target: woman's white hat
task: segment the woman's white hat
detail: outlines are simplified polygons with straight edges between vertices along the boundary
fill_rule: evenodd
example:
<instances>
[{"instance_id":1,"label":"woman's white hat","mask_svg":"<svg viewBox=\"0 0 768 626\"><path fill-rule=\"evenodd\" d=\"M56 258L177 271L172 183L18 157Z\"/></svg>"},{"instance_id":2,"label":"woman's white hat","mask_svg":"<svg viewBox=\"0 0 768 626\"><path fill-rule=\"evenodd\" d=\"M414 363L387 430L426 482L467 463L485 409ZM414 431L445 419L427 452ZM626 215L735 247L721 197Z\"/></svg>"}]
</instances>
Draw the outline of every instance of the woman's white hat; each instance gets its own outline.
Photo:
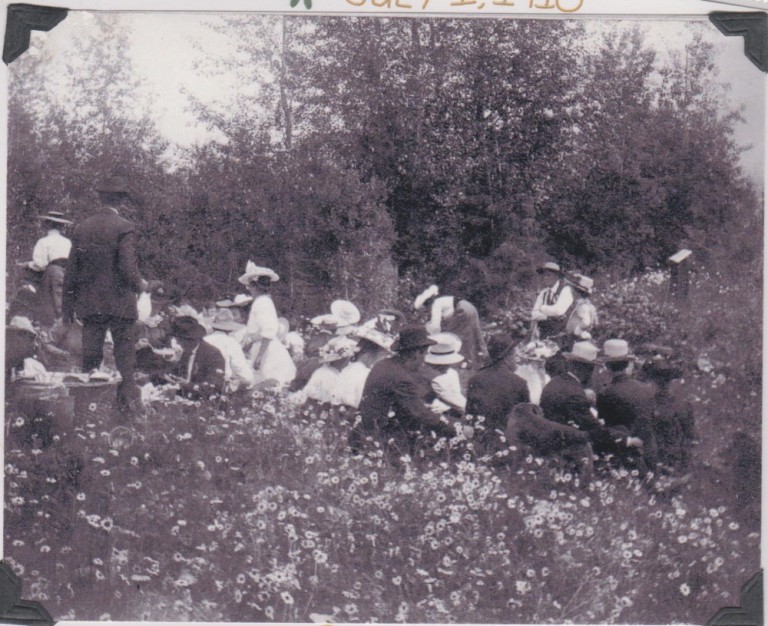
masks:
<instances>
[{"instance_id":1,"label":"woman's white hat","mask_svg":"<svg viewBox=\"0 0 768 626\"><path fill-rule=\"evenodd\" d=\"M414 308L417 310L421 310L426 302L432 297L436 297L439 293L439 289L437 285L432 285L424 291L415 299L414 304Z\"/></svg>"},{"instance_id":2,"label":"woman's white hat","mask_svg":"<svg viewBox=\"0 0 768 626\"><path fill-rule=\"evenodd\" d=\"M339 299L332 302L330 308L331 314L339 320L338 326L345 326L355 324L359 322L361 318L361 315L359 310L351 301Z\"/></svg>"},{"instance_id":3,"label":"woman's white hat","mask_svg":"<svg viewBox=\"0 0 768 626\"><path fill-rule=\"evenodd\" d=\"M256 264L249 260L247 263L245 273L238 278L238 282L245 285L248 285L262 277L268 277L271 282L275 282L279 280L279 276L272 269L256 265Z\"/></svg>"},{"instance_id":4,"label":"woman's white hat","mask_svg":"<svg viewBox=\"0 0 768 626\"><path fill-rule=\"evenodd\" d=\"M329 340L325 345L320 348L319 353L321 362L328 363L342 359L352 357L359 349L358 341L348 336L337 336Z\"/></svg>"}]
</instances>

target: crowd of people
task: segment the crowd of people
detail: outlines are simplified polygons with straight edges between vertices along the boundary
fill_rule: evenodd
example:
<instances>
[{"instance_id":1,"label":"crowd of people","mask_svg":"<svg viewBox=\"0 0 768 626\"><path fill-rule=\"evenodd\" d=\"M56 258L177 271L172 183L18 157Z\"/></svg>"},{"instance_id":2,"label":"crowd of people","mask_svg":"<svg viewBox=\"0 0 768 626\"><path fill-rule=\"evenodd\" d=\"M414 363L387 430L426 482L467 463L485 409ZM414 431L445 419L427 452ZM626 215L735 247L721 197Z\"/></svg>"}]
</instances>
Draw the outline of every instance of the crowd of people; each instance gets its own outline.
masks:
<instances>
[{"instance_id":1,"label":"crowd of people","mask_svg":"<svg viewBox=\"0 0 768 626\"><path fill-rule=\"evenodd\" d=\"M529 454L549 458L588 478L598 466L623 466L636 470L639 476L686 475L695 434L692 408L671 383L683 375L663 346L643 346L635 355L626 340L611 337L598 346L592 338L599 319L591 297L595 281L583 274L564 271L556 262L546 262L537 269L542 284L531 309L529 337L518 341L503 333L485 333L474 304L433 284L415 297L410 311L384 309L365 320L356 304L341 298L296 330L279 314L270 292L280 277L273 269L249 261L238 280L243 292L202 303L168 301L162 281L146 281L137 265L135 225L119 214L130 198L124 181L114 177L97 188L102 206L74 227L70 241L62 230L74 224L56 211L40 217L46 234L35 244L32 261L21 264L30 277L10 305L6 336L6 382L41 371L30 364L42 362L42 368L80 367L83 373L96 375L103 368L105 339L111 348L119 378L116 407L126 424L158 390L199 401L221 398L249 400L257 390L276 389L294 403L316 405L350 422L350 453L363 454L372 448L381 449L394 466L405 456L424 459L439 450L468 450L496 465L513 465ZM449 439L453 445L435 445Z\"/></svg>"}]
</instances>

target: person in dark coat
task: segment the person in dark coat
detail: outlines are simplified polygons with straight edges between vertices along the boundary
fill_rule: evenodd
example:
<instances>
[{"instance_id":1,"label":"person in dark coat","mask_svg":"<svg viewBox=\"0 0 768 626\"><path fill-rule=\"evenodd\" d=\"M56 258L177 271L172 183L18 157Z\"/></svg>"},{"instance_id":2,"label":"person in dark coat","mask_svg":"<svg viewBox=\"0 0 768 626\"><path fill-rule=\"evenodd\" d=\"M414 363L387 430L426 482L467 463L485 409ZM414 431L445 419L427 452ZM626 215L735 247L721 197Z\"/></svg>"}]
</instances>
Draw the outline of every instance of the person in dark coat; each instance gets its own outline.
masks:
<instances>
[{"instance_id":1,"label":"person in dark coat","mask_svg":"<svg viewBox=\"0 0 768 626\"><path fill-rule=\"evenodd\" d=\"M605 365L614 377L606 389L597 396L597 406L598 414L608 428L625 427L631 436L641 440L643 446L625 450L619 457L618 462L638 469L643 477L650 471L655 471L658 460L658 448L652 420L654 401L652 387L632 378L634 358L626 341L618 339L608 339L603 348Z\"/></svg>"},{"instance_id":2,"label":"person in dark coat","mask_svg":"<svg viewBox=\"0 0 768 626\"><path fill-rule=\"evenodd\" d=\"M691 403L671 391L671 382L682 377L682 371L664 358L654 358L646 363L643 368L646 378L656 386L653 410L653 428L657 442L659 454L659 462L667 469L685 473L688 469L691 451L695 436L694 416Z\"/></svg>"},{"instance_id":3,"label":"person in dark coat","mask_svg":"<svg viewBox=\"0 0 768 626\"><path fill-rule=\"evenodd\" d=\"M65 323L73 324L76 315L83 323L83 371L89 372L99 367L103 359L103 345L107 331L112 332L115 362L122 379L118 389L118 407L121 413L128 414L140 408L140 394L134 380L135 358L135 323L137 319L137 295L149 286L139 272L135 249L135 229L131 222L119 216L117 207L127 204L128 194L123 180L115 178L97 188L102 205L75 228L72 238L72 247L65 275L64 292L62 308Z\"/></svg>"},{"instance_id":4,"label":"person in dark coat","mask_svg":"<svg viewBox=\"0 0 768 626\"><path fill-rule=\"evenodd\" d=\"M516 404L530 402L529 391L525 380L513 372L508 361L509 356L512 352L514 345L512 338L507 335L494 335L488 342L489 361L468 381L466 413L473 417L473 424L476 430L475 441L479 451L491 454L506 446L499 436L504 433L509 415Z\"/></svg>"},{"instance_id":5,"label":"person in dark coat","mask_svg":"<svg viewBox=\"0 0 768 626\"><path fill-rule=\"evenodd\" d=\"M589 436L594 452L599 455L618 454L629 445L639 445L638 440L629 437L629 429L619 427L609 428L601 423L592 411L586 388L597 362L598 350L591 342L575 342L572 352L562 353L565 362L566 370L553 377L543 390L540 403L545 418L553 422L579 429Z\"/></svg>"},{"instance_id":6,"label":"person in dark coat","mask_svg":"<svg viewBox=\"0 0 768 626\"><path fill-rule=\"evenodd\" d=\"M366 381L359 408L360 420L350 435L350 444L355 452L361 451L367 438L381 443L390 461L396 462L403 455L417 456L421 441L425 438L430 442L433 433L439 437L452 437L457 434L459 422L455 419L439 416L432 412L424 402L417 374L428 347L434 343L428 336L423 326L404 327L390 349L397 355L377 362L373 367ZM470 428L463 432L471 437Z\"/></svg>"},{"instance_id":7,"label":"person in dark coat","mask_svg":"<svg viewBox=\"0 0 768 626\"><path fill-rule=\"evenodd\" d=\"M178 342L183 350L180 359L165 377L169 381L180 385L179 394L192 399L209 398L223 393L225 384L225 360L219 349L203 340L206 334L205 328L192 316L181 316L174 319L171 324L171 334Z\"/></svg>"},{"instance_id":8,"label":"person in dark coat","mask_svg":"<svg viewBox=\"0 0 768 626\"><path fill-rule=\"evenodd\" d=\"M506 431L506 437L511 446L522 446L522 454L528 450L537 456L545 458L558 458L563 460L568 468L574 469L585 479L591 478L593 472L592 451L588 434L575 428L547 420L540 406L530 403L523 403L515 406L508 420Z\"/></svg>"}]
</instances>

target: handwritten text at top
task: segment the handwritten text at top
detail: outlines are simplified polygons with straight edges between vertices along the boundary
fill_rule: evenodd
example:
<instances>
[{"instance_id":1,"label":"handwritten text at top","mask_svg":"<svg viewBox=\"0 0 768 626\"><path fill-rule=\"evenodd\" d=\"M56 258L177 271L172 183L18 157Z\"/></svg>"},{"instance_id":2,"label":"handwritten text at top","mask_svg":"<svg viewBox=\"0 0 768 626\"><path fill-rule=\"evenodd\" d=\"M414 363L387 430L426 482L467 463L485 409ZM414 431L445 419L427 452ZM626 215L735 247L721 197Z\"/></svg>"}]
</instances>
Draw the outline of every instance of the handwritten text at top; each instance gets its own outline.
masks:
<instances>
[{"instance_id":1,"label":"handwritten text at top","mask_svg":"<svg viewBox=\"0 0 768 626\"><path fill-rule=\"evenodd\" d=\"M378 8L393 9L419 10L438 9L446 5L453 7L473 7L477 9L500 7L514 8L527 6L528 9L549 10L564 13L573 13L579 11L584 4L584 0L345 0L349 4L356 7L361 7L367 5Z\"/></svg>"}]
</instances>

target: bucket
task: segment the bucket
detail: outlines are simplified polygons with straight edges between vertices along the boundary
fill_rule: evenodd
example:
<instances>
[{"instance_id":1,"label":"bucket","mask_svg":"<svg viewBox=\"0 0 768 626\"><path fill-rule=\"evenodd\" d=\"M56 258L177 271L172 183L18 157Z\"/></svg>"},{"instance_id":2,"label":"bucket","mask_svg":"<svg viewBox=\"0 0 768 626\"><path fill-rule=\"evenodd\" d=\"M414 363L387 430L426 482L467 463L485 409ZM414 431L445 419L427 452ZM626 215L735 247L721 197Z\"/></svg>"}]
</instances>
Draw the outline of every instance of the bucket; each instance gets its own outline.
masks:
<instances>
[{"instance_id":1,"label":"bucket","mask_svg":"<svg viewBox=\"0 0 768 626\"><path fill-rule=\"evenodd\" d=\"M33 434L39 436L44 442L49 441L53 434L70 433L73 426L75 410L75 399L69 395L66 385L54 383L43 383L24 381L17 381L11 384L12 397L11 404L31 422Z\"/></svg>"}]
</instances>

